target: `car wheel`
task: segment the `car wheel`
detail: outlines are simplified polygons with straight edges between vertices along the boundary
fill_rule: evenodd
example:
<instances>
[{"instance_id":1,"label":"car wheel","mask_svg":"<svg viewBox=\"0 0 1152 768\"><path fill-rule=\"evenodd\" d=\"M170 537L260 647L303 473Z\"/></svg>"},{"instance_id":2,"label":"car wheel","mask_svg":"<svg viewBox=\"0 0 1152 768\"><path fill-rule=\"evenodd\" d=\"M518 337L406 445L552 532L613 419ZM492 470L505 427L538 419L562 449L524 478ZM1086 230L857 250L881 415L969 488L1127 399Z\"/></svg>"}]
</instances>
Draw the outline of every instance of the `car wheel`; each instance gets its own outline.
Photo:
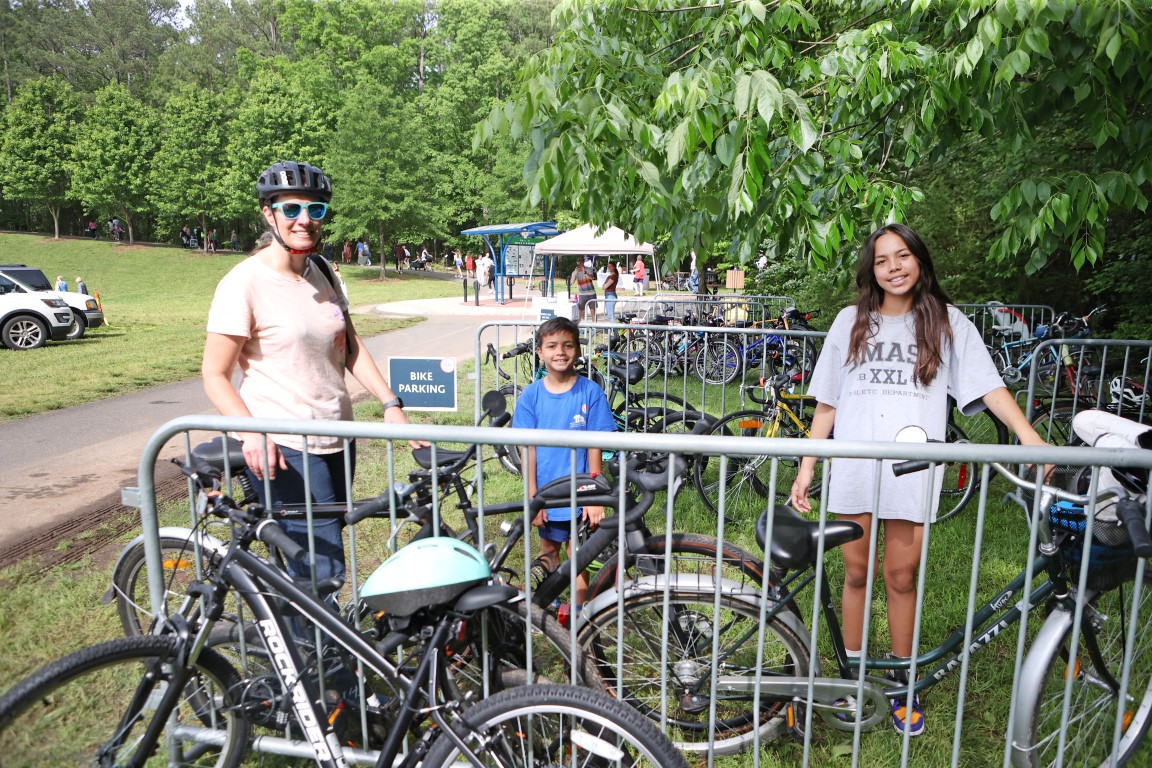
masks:
<instances>
[{"instance_id":1,"label":"car wheel","mask_svg":"<svg viewBox=\"0 0 1152 768\"><path fill-rule=\"evenodd\" d=\"M46 324L38 318L28 315L18 315L7 320L0 331L0 339L9 349L16 350L34 349L44 345L48 337L48 330Z\"/></svg>"},{"instance_id":2,"label":"car wheel","mask_svg":"<svg viewBox=\"0 0 1152 768\"><path fill-rule=\"evenodd\" d=\"M77 311L73 311L73 320L69 328L67 335L65 336L66 340L76 340L81 338L85 335L87 326L86 319L83 314Z\"/></svg>"}]
</instances>

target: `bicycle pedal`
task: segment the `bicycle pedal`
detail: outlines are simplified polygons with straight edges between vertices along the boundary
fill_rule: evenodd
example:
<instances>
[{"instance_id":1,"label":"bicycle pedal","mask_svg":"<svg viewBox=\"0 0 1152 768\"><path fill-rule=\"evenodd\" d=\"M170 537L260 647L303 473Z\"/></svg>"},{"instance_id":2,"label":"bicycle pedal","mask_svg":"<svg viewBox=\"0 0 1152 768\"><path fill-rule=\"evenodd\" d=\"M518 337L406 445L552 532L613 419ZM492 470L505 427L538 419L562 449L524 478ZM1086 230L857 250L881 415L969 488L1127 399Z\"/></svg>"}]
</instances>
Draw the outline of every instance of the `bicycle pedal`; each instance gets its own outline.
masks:
<instances>
[{"instance_id":1,"label":"bicycle pedal","mask_svg":"<svg viewBox=\"0 0 1152 768\"><path fill-rule=\"evenodd\" d=\"M790 737L799 742L805 741L805 713L803 705L796 702L790 702L786 705L785 712L785 722L787 731Z\"/></svg>"}]
</instances>

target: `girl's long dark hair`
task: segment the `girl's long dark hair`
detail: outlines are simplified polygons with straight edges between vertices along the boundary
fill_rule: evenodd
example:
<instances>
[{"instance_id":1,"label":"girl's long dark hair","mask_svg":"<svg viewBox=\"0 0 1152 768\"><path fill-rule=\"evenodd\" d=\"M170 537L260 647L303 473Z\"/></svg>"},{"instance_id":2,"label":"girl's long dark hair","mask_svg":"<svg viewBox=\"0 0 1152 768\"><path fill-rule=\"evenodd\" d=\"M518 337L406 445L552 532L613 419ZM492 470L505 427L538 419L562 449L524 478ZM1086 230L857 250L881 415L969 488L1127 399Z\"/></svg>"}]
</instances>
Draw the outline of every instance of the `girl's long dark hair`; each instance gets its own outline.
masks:
<instances>
[{"instance_id":1,"label":"girl's long dark hair","mask_svg":"<svg viewBox=\"0 0 1152 768\"><path fill-rule=\"evenodd\" d=\"M943 349L953 343L947 308L951 301L939 284L928 248L914 230L903 224L893 223L876 230L866 240L860 254L856 269L856 284L858 289L857 314L849 339L848 362L860 364L865 361L868 342L880 328L878 314L885 295L874 276L875 243L881 236L890 233L900 237L919 264L920 276L911 293L918 356L912 380L922 386L928 386L934 379L943 356Z\"/></svg>"}]
</instances>

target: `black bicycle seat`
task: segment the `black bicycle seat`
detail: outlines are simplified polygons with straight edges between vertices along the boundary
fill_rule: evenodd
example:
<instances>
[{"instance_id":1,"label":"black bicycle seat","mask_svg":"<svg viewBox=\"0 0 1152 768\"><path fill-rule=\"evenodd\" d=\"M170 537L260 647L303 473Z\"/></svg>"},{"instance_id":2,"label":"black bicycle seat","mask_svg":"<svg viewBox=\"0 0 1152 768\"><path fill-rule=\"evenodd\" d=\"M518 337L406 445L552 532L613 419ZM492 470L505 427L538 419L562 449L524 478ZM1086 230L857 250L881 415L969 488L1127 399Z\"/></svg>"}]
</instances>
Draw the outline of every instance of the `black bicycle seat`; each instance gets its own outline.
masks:
<instances>
[{"instance_id":1,"label":"black bicycle seat","mask_svg":"<svg viewBox=\"0 0 1152 768\"><path fill-rule=\"evenodd\" d=\"M584 473L580 473L575 476L576 496L577 503L584 497L594 497L610 494L613 490L612 486L604 475L592 475ZM572 477L564 476L551 481L539 489L535 498L541 501L549 501L570 500L572 491Z\"/></svg>"},{"instance_id":2,"label":"black bicycle seat","mask_svg":"<svg viewBox=\"0 0 1152 768\"><path fill-rule=\"evenodd\" d=\"M630 361L626 366L614 365L609 365L609 370L610 374L623 380L630 384L637 384L645 377L646 373L645 369L639 361Z\"/></svg>"},{"instance_id":3,"label":"black bicycle seat","mask_svg":"<svg viewBox=\"0 0 1152 768\"><path fill-rule=\"evenodd\" d=\"M764 545L768 519L767 509L757 520L755 534L758 545L769 554L770 559L774 564L789 570L797 570L814 565L820 533L820 523L806 520L788 505L776 505L773 526L773 535L770 548ZM830 520L824 525L825 552L863 536L863 529L859 524L849 521Z\"/></svg>"},{"instance_id":4,"label":"black bicycle seat","mask_svg":"<svg viewBox=\"0 0 1152 768\"><path fill-rule=\"evenodd\" d=\"M468 452L467 450L451 450L438 448L436 452L436 465L440 468L451 466L462 460ZM430 445L412 450L412 456L419 466L426 470L432 469L432 449Z\"/></svg>"},{"instance_id":5,"label":"black bicycle seat","mask_svg":"<svg viewBox=\"0 0 1152 768\"><path fill-rule=\"evenodd\" d=\"M243 453L243 442L235 438L221 436L204 443L199 444L192 449L193 456L199 461L223 472L226 466L225 458L227 458L227 467L234 473L248 468Z\"/></svg>"}]
</instances>

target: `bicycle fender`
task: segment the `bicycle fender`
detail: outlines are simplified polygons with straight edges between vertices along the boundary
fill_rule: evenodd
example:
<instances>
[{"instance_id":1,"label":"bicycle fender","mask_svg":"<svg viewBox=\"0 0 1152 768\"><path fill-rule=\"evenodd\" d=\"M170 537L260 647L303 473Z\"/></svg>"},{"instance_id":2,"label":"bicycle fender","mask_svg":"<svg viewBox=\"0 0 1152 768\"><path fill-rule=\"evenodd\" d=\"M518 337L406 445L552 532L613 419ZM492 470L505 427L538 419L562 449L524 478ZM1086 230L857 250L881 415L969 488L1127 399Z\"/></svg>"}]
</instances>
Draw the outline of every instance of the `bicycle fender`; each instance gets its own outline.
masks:
<instances>
[{"instance_id":1,"label":"bicycle fender","mask_svg":"<svg viewBox=\"0 0 1152 768\"><path fill-rule=\"evenodd\" d=\"M221 556L227 552L227 546L224 542L209 534L203 533L184 527L170 527L161 527L158 532L158 538L171 537L190 541L196 536L201 547L206 550L212 551ZM114 580L127 556L135 549L143 546L144 538L142 533L136 537L123 548L118 556L112 572ZM108 605L115 597L115 586L114 581L112 586L105 592L101 599L101 604Z\"/></svg>"},{"instance_id":2,"label":"bicycle fender","mask_svg":"<svg viewBox=\"0 0 1152 768\"><path fill-rule=\"evenodd\" d=\"M596 597L578 614L577 626L578 630L593 617L606 610L614 610L619 601L635 594L667 591L698 595L715 595L718 590L723 594L746 604L754 609L759 610L762 603L766 603L765 610L770 611L778 605L777 601L767 597L757 588L728 579L718 579L702 574L674 574L667 577L661 574L628 581L624 584L623 593L614 588L607 590ZM801 620L794 612L785 609L780 611L775 618L787 626L804 643L810 658L817 658L816 676L820 674L819 658L815 657L811 636Z\"/></svg>"},{"instance_id":3,"label":"bicycle fender","mask_svg":"<svg viewBox=\"0 0 1152 768\"><path fill-rule=\"evenodd\" d=\"M1073 630L1074 610L1061 606L1051 612L1030 646L1024 660L1016 690L1024 695L1017 695L1016 708L1011 736L1011 758L1013 766L1025 768L1031 765L1030 754L1036 747L1031 741L1030 727L1034 714L1035 697L1030 695L1041 687L1047 674L1050 660L1059 652L1069 632ZM1090 601L1096 594L1089 591L1085 599ZM1086 613L1083 620L1087 621L1089 617Z\"/></svg>"}]
</instances>

